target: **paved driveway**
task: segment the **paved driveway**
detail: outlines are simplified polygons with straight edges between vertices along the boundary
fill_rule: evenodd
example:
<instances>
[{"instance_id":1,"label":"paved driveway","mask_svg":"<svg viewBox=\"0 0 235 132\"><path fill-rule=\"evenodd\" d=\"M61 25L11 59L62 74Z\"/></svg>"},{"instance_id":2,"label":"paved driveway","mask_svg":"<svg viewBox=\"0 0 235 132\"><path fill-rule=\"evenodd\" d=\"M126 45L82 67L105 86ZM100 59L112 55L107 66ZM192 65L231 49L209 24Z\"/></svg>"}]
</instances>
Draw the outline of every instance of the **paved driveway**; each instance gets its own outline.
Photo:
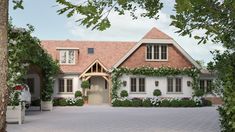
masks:
<instances>
[{"instance_id":1,"label":"paved driveway","mask_svg":"<svg viewBox=\"0 0 235 132\"><path fill-rule=\"evenodd\" d=\"M115 108L107 106L86 106L82 107L55 107L52 112L46 111L47 112L33 111L27 112L26 120L23 125L12 124L8 124L7 132L219 132L219 117L215 107L191 108Z\"/></svg>"}]
</instances>

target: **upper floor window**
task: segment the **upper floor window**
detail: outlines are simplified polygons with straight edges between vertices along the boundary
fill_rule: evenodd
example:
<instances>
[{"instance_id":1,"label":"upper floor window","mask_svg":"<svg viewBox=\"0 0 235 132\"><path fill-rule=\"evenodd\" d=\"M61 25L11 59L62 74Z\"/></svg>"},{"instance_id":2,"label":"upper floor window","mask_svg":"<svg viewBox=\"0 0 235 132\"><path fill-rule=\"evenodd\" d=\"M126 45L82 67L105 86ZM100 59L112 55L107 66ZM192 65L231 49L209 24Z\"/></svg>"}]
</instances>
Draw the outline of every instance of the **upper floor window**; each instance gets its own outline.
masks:
<instances>
[{"instance_id":1,"label":"upper floor window","mask_svg":"<svg viewBox=\"0 0 235 132\"><path fill-rule=\"evenodd\" d=\"M182 91L182 79L180 78L167 78L167 92L172 93L181 93Z\"/></svg>"},{"instance_id":2,"label":"upper floor window","mask_svg":"<svg viewBox=\"0 0 235 132\"><path fill-rule=\"evenodd\" d=\"M149 60L167 60L168 55L167 54L167 45L150 44L149 44L148 43L147 48L146 59Z\"/></svg>"},{"instance_id":3,"label":"upper floor window","mask_svg":"<svg viewBox=\"0 0 235 132\"><path fill-rule=\"evenodd\" d=\"M60 50L60 64L75 64L75 50Z\"/></svg>"}]
</instances>

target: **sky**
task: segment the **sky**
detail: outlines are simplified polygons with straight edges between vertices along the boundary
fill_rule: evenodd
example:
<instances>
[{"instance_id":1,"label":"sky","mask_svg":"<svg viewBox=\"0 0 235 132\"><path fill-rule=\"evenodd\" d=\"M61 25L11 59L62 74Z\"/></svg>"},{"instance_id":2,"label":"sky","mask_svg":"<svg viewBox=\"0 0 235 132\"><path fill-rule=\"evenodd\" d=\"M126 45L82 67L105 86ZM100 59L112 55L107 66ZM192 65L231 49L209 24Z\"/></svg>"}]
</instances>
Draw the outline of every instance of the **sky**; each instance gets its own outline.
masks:
<instances>
[{"instance_id":1,"label":"sky","mask_svg":"<svg viewBox=\"0 0 235 132\"><path fill-rule=\"evenodd\" d=\"M32 34L42 40L82 40L115 41L134 41L138 42L151 28L155 27L172 37L190 56L196 60L200 60L206 63L213 60L213 55L209 52L216 49L223 50L222 45L214 44L210 43L205 45L202 44L198 45L196 40L193 39L186 36L183 37L176 33L177 28L170 26L171 20L169 15L174 14L173 8L174 6L174 0L162 0L164 8L159 12L160 18L157 20L146 18L140 18L137 20L132 20L129 14L123 15L125 16L120 16L115 13L110 13L109 19L111 23L111 28L104 31L98 31L85 28L87 27L82 26L75 22L79 16L75 16L71 18L68 18L64 15L58 15L57 11L61 6L56 3L55 0L24 0L24 10L16 9L18 10L13 10L11 1L10 0L9 15L12 19L13 25L20 27L26 27L26 24L32 24L35 28L35 32ZM202 31L197 31L197 33L202 34Z\"/></svg>"}]
</instances>

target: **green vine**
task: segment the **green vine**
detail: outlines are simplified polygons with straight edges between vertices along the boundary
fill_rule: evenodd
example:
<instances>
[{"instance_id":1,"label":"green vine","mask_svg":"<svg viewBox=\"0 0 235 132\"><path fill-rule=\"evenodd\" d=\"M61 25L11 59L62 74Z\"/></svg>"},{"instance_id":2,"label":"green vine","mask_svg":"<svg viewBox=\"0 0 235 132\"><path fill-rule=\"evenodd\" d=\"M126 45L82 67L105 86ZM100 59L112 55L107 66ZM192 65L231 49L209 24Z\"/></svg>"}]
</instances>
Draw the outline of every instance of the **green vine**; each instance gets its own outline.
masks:
<instances>
[{"instance_id":1,"label":"green vine","mask_svg":"<svg viewBox=\"0 0 235 132\"><path fill-rule=\"evenodd\" d=\"M13 92L14 88L17 84L21 84L25 83L24 81L24 77L27 73L29 67L33 65L39 67L41 71L42 78L41 95L41 99L44 101L48 101L52 99L53 90L54 76L58 73L59 69L58 63L54 61L50 55L41 47L40 41L38 38L31 36L31 35L34 30L34 29L31 25L27 25L28 27L27 29L23 28L18 28L14 27L11 23L9 23L8 30L9 43L8 48L8 55L9 53L8 61L9 65L8 70L8 85L10 88L10 92Z\"/></svg>"},{"instance_id":2,"label":"green vine","mask_svg":"<svg viewBox=\"0 0 235 132\"><path fill-rule=\"evenodd\" d=\"M158 77L167 76L185 75L192 77L193 81L192 82L192 87L194 90L198 89L198 80L200 71L198 69L194 68L186 68L180 69L168 67L161 67L157 69L150 67L145 67L133 68L133 69L121 67L122 68L117 68L112 71L112 98L117 98L118 96L118 94L117 93L120 88L122 83L119 79L123 74L130 75L141 75Z\"/></svg>"}]
</instances>

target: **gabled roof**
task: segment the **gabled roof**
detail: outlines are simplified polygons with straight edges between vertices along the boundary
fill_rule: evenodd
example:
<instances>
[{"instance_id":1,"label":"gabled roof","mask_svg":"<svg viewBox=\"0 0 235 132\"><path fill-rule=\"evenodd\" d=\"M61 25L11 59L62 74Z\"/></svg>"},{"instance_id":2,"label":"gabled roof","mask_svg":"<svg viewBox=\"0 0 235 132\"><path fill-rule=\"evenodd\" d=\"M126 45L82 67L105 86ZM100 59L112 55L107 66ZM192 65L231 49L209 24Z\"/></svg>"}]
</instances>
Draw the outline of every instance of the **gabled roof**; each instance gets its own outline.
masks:
<instances>
[{"instance_id":1,"label":"gabled roof","mask_svg":"<svg viewBox=\"0 0 235 132\"><path fill-rule=\"evenodd\" d=\"M196 68L201 69L201 66L199 65L198 64L179 44L170 37L161 31L154 27L135 45L133 47L128 53L124 56L115 64L113 68L117 68L119 66L133 53L143 44L146 43L153 43L158 44L156 43L163 44L172 44L187 58Z\"/></svg>"},{"instance_id":2,"label":"gabled roof","mask_svg":"<svg viewBox=\"0 0 235 132\"><path fill-rule=\"evenodd\" d=\"M171 37L161 31L155 27L154 27L147 33L146 34L142 39L173 39Z\"/></svg>"},{"instance_id":3,"label":"gabled roof","mask_svg":"<svg viewBox=\"0 0 235 132\"><path fill-rule=\"evenodd\" d=\"M52 55L53 59L59 59L59 56L58 49L68 49L66 48L73 49L78 49L78 60L75 65L60 65L61 71L65 73L81 73L91 65L94 61L98 59L107 69L112 69L110 68L125 55L136 43L137 42L126 42L98 41L82 41L62 40L42 40L41 43L43 48L48 51L48 53ZM88 48L94 48L94 54L88 54L87 52Z\"/></svg>"}]
</instances>

